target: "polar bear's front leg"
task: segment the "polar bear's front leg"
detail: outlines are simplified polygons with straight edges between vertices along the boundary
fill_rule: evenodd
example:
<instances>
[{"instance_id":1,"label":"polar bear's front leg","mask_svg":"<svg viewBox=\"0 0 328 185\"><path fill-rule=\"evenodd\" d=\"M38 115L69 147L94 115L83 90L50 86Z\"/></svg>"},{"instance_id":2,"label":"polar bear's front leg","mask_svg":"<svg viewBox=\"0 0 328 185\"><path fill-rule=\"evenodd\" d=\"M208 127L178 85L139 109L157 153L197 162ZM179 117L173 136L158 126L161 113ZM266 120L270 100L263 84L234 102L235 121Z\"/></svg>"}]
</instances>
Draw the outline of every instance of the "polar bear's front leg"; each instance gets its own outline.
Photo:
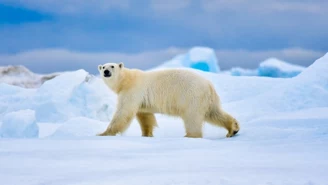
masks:
<instances>
[{"instance_id":1,"label":"polar bear's front leg","mask_svg":"<svg viewBox=\"0 0 328 185\"><path fill-rule=\"evenodd\" d=\"M123 114L119 111L117 111L113 117L113 118L106 130L102 133L97 135L100 136L114 136L118 133L123 133L129 126L132 120L135 115L135 113L131 112L127 112L124 114Z\"/></svg>"},{"instance_id":2,"label":"polar bear's front leg","mask_svg":"<svg viewBox=\"0 0 328 185\"><path fill-rule=\"evenodd\" d=\"M138 110L138 104L133 104L133 100L132 102L125 98L119 98L117 109L110 123L107 128L103 133L97 135L100 136L114 136L118 133L122 133L128 128L131 123L132 119L135 117Z\"/></svg>"}]
</instances>

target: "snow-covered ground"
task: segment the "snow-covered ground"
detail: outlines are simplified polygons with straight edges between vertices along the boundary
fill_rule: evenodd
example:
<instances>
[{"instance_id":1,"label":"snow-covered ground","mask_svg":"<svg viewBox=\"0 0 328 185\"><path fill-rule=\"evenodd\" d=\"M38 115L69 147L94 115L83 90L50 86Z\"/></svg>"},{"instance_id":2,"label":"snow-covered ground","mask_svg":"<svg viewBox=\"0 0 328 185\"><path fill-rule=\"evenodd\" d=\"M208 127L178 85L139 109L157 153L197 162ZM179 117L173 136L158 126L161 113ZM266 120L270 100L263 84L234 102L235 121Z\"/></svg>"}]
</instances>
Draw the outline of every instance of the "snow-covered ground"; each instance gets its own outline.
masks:
<instances>
[{"instance_id":1,"label":"snow-covered ground","mask_svg":"<svg viewBox=\"0 0 328 185\"><path fill-rule=\"evenodd\" d=\"M116 97L102 82L98 77L89 74L83 70L68 72L44 83L39 89L27 89L0 83L0 132L2 137L0 141L0 184L52 185L81 184L145 185L149 184L168 185L304 185L328 185L328 72L328 53L293 78L271 78L251 76L232 76L194 70L213 82L221 98L224 108L239 120L241 129L237 136L232 138L225 138L226 130L205 124L204 129L204 138L200 139L184 138L183 122L178 118L156 115L159 125L152 138L142 138L138 123L134 120L127 132L120 136L110 137L100 137L94 136L105 129L115 108ZM209 57L203 52L197 56Z\"/></svg>"}]
</instances>

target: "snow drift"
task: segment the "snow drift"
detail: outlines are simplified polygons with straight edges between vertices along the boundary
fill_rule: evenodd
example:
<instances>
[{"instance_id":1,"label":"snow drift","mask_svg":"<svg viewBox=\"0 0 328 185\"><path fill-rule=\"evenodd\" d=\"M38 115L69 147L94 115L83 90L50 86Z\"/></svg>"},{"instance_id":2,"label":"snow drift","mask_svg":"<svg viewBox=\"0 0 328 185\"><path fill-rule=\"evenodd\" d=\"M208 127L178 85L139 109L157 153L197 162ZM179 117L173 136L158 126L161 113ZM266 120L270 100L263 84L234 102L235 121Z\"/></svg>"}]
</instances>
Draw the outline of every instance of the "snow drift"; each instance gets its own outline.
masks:
<instances>
[{"instance_id":1,"label":"snow drift","mask_svg":"<svg viewBox=\"0 0 328 185\"><path fill-rule=\"evenodd\" d=\"M35 116L35 112L32 110L22 110L15 112L11 112L5 115L0 126L0 137L9 138L13 137L14 138L30 138L39 137L39 129L36 123Z\"/></svg>"},{"instance_id":2,"label":"snow drift","mask_svg":"<svg viewBox=\"0 0 328 185\"><path fill-rule=\"evenodd\" d=\"M279 112L293 111L312 108L319 107L328 107L328 74L324 71L328 71L328 53L321 58L315 61L312 65L307 68L299 75L293 78L283 80L278 84L274 84L272 88L269 90L256 96L229 104L227 108L234 112L238 112L239 116L245 118L250 119L265 114L275 114ZM244 107L248 107L249 109L244 110Z\"/></svg>"}]
</instances>

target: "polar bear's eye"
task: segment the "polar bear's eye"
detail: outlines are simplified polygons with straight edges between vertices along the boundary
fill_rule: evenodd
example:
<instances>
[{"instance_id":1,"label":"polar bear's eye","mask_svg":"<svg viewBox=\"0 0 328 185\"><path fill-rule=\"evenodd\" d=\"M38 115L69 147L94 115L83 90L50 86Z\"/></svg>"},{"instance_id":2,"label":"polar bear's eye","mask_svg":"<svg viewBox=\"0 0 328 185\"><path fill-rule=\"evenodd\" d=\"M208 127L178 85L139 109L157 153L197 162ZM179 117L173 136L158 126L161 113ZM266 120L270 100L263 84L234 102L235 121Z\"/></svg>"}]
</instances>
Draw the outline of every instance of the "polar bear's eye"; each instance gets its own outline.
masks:
<instances>
[{"instance_id":1,"label":"polar bear's eye","mask_svg":"<svg viewBox=\"0 0 328 185\"><path fill-rule=\"evenodd\" d=\"M105 66L103 66L103 69L105 69Z\"/></svg>"},{"instance_id":2,"label":"polar bear's eye","mask_svg":"<svg viewBox=\"0 0 328 185\"><path fill-rule=\"evenodd\" d=\"M111 66L111 68L114 68L114 66Z\"/></svg>"}]
</instances>

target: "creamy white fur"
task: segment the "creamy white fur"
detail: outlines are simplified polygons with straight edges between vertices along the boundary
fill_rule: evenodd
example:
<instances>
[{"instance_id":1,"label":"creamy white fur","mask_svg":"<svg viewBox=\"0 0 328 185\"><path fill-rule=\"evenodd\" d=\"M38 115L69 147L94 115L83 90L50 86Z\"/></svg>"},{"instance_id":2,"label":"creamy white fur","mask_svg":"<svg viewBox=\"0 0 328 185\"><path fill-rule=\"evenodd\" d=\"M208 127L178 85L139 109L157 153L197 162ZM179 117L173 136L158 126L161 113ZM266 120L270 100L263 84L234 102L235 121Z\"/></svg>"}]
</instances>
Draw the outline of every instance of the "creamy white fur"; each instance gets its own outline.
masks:
<instances>
[{"instance_id":1,"label":"creamy white fur","mask_svg":"<svg viewBox=\"0 0 328 185\"><path fill-rule=\"evenodd\" d=\"M186 132L186 137L202 137L202 126L205 121L215 125L225 127L228 131L227 138L235 135L239 130L239 124L234 118L227 113L223 111L220 105L220 100L211 82L197 74L188 70L176 69L169 69L154 71L144 71L136 69L129 69L124 67L123 63L107 63L98 67L101 77L107 86L118 95L118 102L116 111L106 131L98 135L113 135L124 132L129 126L133 118L136 116L140 124L142 130L143 136L153 136L153 128L157 125L154 113L158 113L175 116L179 116L183 119ZM104 70L110 71L111 77L104 77Z\"/></svg>"}]
</instances>

